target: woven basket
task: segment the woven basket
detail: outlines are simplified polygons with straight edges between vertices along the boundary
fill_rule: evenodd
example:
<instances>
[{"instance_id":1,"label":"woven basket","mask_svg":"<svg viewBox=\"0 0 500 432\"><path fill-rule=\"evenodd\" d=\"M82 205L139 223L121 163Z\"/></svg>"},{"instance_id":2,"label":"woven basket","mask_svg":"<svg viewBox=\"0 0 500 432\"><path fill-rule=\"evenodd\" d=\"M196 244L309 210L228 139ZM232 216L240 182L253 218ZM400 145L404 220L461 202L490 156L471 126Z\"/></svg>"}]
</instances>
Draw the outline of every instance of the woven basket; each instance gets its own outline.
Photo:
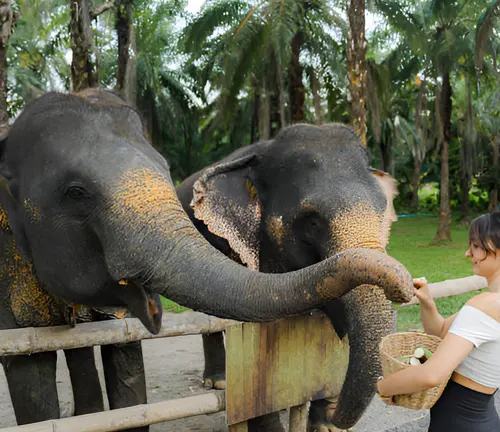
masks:
<instances>
[{"instance_id":1,"label":"woven basket","mask_svg":"<svg viewBox=\"0 0 500 432\"><path fill-rule=\"evenodd\" d=\"M395 359L403 356L412 354L417 347L425 347L434 353L441 340L439 337L428 335L424 333L414 332L404 332L391 334L383 338L380 344L380 353L383 376L387 376L401 370L412 366ZM395 405L415 410L424 410L429 409L434 405L441 395L444 390L451 375L447 380L438 386L423 391L410 394L398 395L393 398Z\"/></svg>"}]
</instances>

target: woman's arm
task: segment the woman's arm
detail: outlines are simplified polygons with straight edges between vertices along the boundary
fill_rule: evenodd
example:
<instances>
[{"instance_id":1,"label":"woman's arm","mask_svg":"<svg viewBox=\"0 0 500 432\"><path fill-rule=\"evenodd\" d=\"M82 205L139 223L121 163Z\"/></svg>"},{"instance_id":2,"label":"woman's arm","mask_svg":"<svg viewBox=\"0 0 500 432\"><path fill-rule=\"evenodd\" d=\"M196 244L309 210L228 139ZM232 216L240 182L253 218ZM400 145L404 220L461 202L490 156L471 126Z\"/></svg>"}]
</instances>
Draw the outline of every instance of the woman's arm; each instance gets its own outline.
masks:
<instances>
[{"instance_id":1,"label":"woman's arm","mask_svg":"<svg viewBox=\"0 0 500 432\"><path fill-rule=\"evenodd\" d=\"M456 316L455 314L445 319L439 313L428 286L427 280L424 278L414 279L414 294L419 300L420 305L421 319L424 329L427 334L438 336L444 338L448 332L448 331Z\"/></svg>"},{"instance_id":2,"label":"woman's arm","mask_svg":"<svg viewBox=\"0 0 500 432\"><path fill-rule=\"evenodd\" d=\"M386 377L377 383L379 393L383 396L391 396L399 394L408 394L428 389L443 383L469 353L473 349L474 344L466 339L449 332L445 337L429 360L427 360L424 364L410 367Z\"/></svg>"}]
</instances>

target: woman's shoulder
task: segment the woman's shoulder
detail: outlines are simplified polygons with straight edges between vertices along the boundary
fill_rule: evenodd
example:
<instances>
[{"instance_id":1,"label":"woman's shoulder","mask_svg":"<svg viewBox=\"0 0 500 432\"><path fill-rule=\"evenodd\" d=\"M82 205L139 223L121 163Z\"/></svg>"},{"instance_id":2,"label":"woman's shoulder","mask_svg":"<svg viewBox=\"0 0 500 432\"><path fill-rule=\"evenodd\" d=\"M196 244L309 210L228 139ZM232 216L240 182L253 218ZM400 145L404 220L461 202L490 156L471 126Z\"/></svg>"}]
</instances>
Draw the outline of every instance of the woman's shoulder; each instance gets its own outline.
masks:
<instances>
[{"instance_id":1,"label":"woman's shoulder","mask_svg":"<svg viewBox=\"0 0 500 432\"><path fill-rule=\"evenodd\" d=\"M473 297L466 302L466 305L471 306L481 311L497 321L500 322L500 293L484 292Z\"/></svg>"}]
</instances>

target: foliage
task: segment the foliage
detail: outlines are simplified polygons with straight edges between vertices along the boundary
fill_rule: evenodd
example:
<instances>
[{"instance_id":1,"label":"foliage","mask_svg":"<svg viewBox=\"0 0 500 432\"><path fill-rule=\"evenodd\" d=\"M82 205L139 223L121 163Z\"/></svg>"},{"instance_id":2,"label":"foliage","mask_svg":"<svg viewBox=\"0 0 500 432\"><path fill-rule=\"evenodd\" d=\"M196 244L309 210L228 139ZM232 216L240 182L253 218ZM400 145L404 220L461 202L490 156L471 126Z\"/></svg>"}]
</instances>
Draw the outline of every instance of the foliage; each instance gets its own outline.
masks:
<instances>
[{"instance_id":1,"label":"foliage","mask_svg":"<svg viewBox=\"0 0 500 432\"><path fill-rule=\"evenodd\" d=\"M69 65L66 61L64 54L69 47L69 38L65 28L69 20L69 16L65 6L66 2L59 0L18 0L13 2L13 8L17 14L16 25L9 42L7 58L8 66L8 88L10 116L15 117L25 102L37 97L43 92L54 89L67 89L69 82Z\"/></svg>"},{"instance_id":2,"label":"foliage","mask_svg":"<svg viewBox=\"0 0 500 432\"><path fill-rule=\"evenodd\" d=\"M134 1L133 31L137 55L136 104L144 120L153 145L169 159L175 183L244 145L259 139L262 108L269 102L271 136L290 121L290 94L291 42L296 34L302 33L300 60L305 97L305 122L316 122L311 82L312 74L318 78L320 108L325 121L349 122L345 46L348 32L345 17L347 3L328 0L207 0L198 14L187 14L185 0ZM453 91L452 139L450 145L450 187L452 208L460 207L460 174L466 162L471 185L470 204L474 211L483 211L487 205L488 191L498 186L499 170L492 167L492 140L500 131L498 67L499 40L498 1L489 0L448 2L431 0L378 0L367 3L376 15L375 26L367 33L368 93L368 145L372 165L389 171L398 181L400 191L395 203L400 212L410 212L414 161L420 161L420 212L436 213L438 194L422 195L425 184L440 182L440 137L435 92L443 68L450 67ZM10 114L13 118L26 102L47 90L68 90L70 53L68 33L69 6L61 0L16 0L17 24L8 49ZM92 21L95 53L100 86L112 89L115 85L117 68L117 43L114 25L115 14L112 8ZM420 114L416 106L423 93L425 98ZM105 0L93 0L93 8L100 6ZM425 92L420 92L424 80Z\"/></svg>"}]
</instances>

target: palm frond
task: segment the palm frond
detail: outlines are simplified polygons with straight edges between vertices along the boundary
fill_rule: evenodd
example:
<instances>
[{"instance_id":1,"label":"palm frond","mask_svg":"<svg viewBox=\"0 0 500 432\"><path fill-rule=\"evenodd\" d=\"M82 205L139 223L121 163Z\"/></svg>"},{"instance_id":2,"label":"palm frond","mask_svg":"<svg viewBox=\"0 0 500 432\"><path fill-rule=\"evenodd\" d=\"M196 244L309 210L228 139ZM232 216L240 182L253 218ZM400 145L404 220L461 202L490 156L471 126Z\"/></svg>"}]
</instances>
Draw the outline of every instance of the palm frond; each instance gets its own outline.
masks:
<instances>
[{"instance_id":1,"label":"palm frond","mask_svg":"<svg viewBox=\"0 0 500 432\"><path fill-rule=\"evenodd\" d=\"M223 0L203 10L201 15L199 16L186 27L183 33L183 44L186 51L192 53L197 53L200 46L219 29L226 27L233 27L236 23L240 22L252 7L247 2L239 0Z\"/></svg>"}]
</instances>

